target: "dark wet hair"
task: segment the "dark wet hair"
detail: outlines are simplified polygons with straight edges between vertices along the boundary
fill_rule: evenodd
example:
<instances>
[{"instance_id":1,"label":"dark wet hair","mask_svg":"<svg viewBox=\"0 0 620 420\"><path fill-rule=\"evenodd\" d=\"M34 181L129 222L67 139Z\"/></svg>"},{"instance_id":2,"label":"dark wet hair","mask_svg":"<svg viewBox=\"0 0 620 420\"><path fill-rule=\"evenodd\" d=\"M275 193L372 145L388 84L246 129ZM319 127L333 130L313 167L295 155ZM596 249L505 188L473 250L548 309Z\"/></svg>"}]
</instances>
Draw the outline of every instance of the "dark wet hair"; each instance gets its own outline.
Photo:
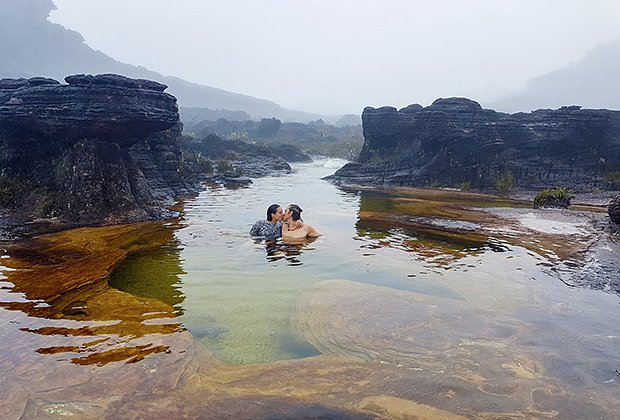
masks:
<instances>
[{"instance_id":1,"label":"dark wet hair","mask_svg":"<svg viewBox=\"0 0 620 420\"><path fill-rule=\"evenodd\" d=\"M303 210L297 205L295 204L289 204L288 208L291 214L292 221L296 221L301 219L301 214Z\"/></svg>"},{"instance_id":2,"label":"dark wet hair","mask_svg":"<svg viewBox=\"0 0 620 420\"><path fill-rule=\"evenodd\" d=\"M273 204L269 206L267 210L267 219L268 221L272 221L272 215L276 213L278 208L282 207L278 204Z\"/></svg>"}]
</instances>

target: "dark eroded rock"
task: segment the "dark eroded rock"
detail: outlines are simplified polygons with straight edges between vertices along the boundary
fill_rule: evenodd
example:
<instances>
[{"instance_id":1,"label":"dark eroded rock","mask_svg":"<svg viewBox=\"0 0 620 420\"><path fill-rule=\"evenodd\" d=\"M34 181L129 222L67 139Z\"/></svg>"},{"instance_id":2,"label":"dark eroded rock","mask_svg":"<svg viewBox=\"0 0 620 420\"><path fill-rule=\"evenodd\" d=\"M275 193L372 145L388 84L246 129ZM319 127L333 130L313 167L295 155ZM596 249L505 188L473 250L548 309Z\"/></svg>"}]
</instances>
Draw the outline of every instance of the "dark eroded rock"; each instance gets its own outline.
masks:
<instances>
[{"instance_id":1,"label":"dark eroded rock","mask_svg":"<svg viewBox=\"0 0 620 420\"><path fill-rule=\"evenodd\" d=\"M544 109L528 113L506 114L483 108L476 102L463 98L439 99L427 107L414 105L398 110L392 107L366 108L362 115L365 142L359 157L359 163L347 165L328 178L343 184L398 185L432 187L498 188L498 182L503 182L502 187L546 188L552 186L566 187L576 191L619 188L613 176L620 166L620 111L584 109L574 106L554 110Z\"/></svg>"},{"instance_id":2,"label":"dark eroded rock","mask_svg":"<svg viewBox=\"0 0 620 420\"><path fill-rule=\"evenodd\" d=\"M119 142L134 142L138 139L171 128L180 121L176 101L173 96L163 92L166 86L155 82L135 80L121 76L108 74L95 76L89 75L68 76L66 79L75 83L64 86L50 79L40 78L27 79L27 86L24 79L4 79L0 86L0 127L16 132L29 133L35 136L53 136L61 141L72 142L88 137L96 137ZM87 79L90 83L82 82Z\"/></svg>"},{"instance_id":3,"label":"dark eroded rock","mask_svg":"<svg viewBox=\"0 0 620 420\"><path fill-rule=\"evenodd\" d=\"M613 198L608 207L608 213L610 218L612 222L618 225L620 225L620 195L618 195Z\"/></svg>"},{"instance_id":4,"label":"dark eroded rock","mask_svg":"<svg viewBox=\"0 0 620 420\"><path fill-rule=\"evenodd\" d=\"M7 186L1 200L6 212L34 217L57 217L64 221L90 223L145 220L170 215L160 206L173 204L175 196L193 191L192 182L183 176L178 139L181 131L176 99L163 91L166 86L152 81L130 79L117 74L67 76L68 86L51 79L38 77L29 79L4 79L0 81L0 163L3 169L3 185Z\"/></svg>"}]
</instances>

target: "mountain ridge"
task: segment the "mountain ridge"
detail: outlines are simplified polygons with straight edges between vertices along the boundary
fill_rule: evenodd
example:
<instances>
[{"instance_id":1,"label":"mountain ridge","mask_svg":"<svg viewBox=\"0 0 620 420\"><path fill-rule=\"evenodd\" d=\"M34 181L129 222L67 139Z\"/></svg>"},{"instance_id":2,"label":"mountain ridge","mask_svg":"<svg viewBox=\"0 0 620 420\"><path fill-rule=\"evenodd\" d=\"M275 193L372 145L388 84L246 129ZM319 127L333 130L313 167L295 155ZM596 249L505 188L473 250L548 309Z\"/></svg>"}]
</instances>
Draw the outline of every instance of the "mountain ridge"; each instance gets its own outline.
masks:
<instances>
[{"instance_id":1,"label":"mountain ridge","mask_svg":"<svg viewBox=\"0 0 620 420\"><path fill-rule=\"evenodd\" d=\"M540 108L556 108L569 105L578 105L587 108L600 108L620 110L620 86L615 81L620 71L620 38L608 43L596 46L587 53L585 57L576 63L533 78L528 81L526 88L522 91L499 100L483 103L487 107L505 112L527 112Z\"/></svg>"},{"instance_id":2,"label":"mountain ridge","mask_svg":"<svg viewBox=\"0 0 620 420\"><path fill-rule=\"evenodd\" d=\"M191 82L172 76L166 76L141 66L136 66L120 62L99 51L93 49L86 44L82 35L61 25L48 20L49 13L57 8L51 0L1 0L0 23L0 57L6 58L0 61L0 78L27 78L43 76L62 81L66 75L82 73L87 74L117 73L128 77L155 80L168 86L168 92L177 97L180 106L188 108L198 107L246 112L256 119L267 117L276 117L285 120L311 121L321 116L284 108L274 102L209 86Z\"/></svg>"}]
</instances>

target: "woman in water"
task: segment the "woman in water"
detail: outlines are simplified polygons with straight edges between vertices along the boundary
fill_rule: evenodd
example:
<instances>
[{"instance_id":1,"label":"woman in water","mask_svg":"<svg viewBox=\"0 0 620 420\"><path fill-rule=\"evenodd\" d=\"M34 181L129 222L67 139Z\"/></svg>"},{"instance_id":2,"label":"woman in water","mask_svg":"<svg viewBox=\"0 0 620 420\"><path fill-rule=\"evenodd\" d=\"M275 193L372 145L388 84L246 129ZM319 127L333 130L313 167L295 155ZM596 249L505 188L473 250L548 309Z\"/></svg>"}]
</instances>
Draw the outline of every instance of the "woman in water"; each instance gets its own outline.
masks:
<instances>
[{"instance_id":1,"label":"woman in water","mask_svg":"<svg viewBox=\"0 0 620 420\"><path fill-rule=\"evenodd\" d=\"M250 235L264 237L270 239L275 239L281 236L282 219L283 213L281 206L277 204L271 204L267 210L267 220L260 220L255 223L250 230Z\"/></svg>"}]
</instances>

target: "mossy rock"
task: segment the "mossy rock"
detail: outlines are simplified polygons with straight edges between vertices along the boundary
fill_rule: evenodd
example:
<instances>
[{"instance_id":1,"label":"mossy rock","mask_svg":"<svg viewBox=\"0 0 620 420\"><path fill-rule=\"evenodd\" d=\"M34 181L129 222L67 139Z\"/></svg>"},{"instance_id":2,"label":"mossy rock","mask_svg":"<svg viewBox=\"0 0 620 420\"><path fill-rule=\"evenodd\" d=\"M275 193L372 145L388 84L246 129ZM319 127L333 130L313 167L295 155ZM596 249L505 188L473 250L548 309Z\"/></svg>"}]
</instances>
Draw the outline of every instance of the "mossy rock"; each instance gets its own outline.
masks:
<instances>
[{"instance_id":1,"label":"mossy rock","mask_svg":"<svg viewBox=\"0 0 620 420\"><path fill-rule=\"evenodd\" d=\"M568 208L570 205L570 201L573 197L568 189L564 188L546 188L536 196L534 200L534 208Z\"/></svg>"}]
</instances>

